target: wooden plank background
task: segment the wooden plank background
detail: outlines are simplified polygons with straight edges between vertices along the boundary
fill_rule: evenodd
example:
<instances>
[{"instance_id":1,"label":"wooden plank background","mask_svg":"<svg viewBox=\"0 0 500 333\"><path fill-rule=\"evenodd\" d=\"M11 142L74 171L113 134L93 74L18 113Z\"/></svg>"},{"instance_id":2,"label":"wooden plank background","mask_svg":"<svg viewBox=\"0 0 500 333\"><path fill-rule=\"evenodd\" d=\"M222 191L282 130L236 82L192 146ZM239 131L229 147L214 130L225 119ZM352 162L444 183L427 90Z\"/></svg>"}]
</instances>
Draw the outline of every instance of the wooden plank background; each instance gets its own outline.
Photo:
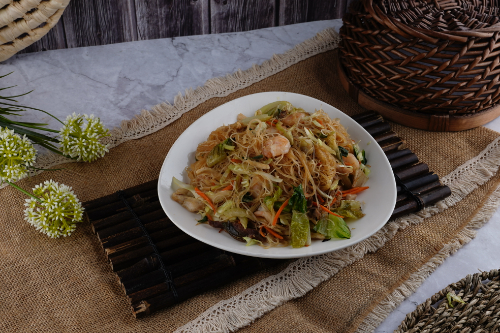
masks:
<instances>
[{"instance_id":1,"label":"wooden plank background","mask_svg":"<svg viewBox=\"0 0 500 333\"><path fill-rule=\"evenodd\" d=\"M19 53L25 53L56 49L109 44L132 41L171 37L217 33L236 32L304 22L341 18L352 0L71 0L58 24L41 39Z\"/></svg>"}]
</instances>

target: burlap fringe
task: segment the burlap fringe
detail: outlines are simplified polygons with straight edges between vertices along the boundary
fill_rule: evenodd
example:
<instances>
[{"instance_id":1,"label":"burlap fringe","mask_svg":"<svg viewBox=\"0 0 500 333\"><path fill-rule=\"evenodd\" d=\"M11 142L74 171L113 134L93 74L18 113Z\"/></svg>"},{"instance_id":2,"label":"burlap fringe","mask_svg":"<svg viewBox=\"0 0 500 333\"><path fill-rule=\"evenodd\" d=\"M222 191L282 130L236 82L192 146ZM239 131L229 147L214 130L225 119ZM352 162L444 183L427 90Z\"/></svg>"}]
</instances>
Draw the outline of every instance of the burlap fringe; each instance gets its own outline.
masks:
<instances>
[{"instance_id":1,"label":"burlap fringe","mask_svg":"<svg viewBox=\"0 0 500 333\"><path fill-rule=\"evenodd\" d=\"M138 139L153 133L167 126L187 112L204 102L215 97L223 97L251 85L275 74L301 61L321 53L337 48L340 38L337 32L332 27L319 32L316 36L297 45L292 49L283 54L275 55L261 65L254 64L250 69L243 71L239 70L232 74L222 77L210 79L202 86L195 89L187 89L184 95L179 92L174 99L174 105L167 102L156 105L150 111L142 110L140 114L129 120L123 121L120 126L110 131L111 136L104 139L103 143L108 144L110 149L130 140ZM48 169L60 164L76 162L53 153L48 153L38 157L35 167L39 169ZM29 176L37 174L44 171L32 171ZM8 185L2 184L0 189Z\"/></svg>"},{"instance_id":2,"label":"burlap fringe","mask_svg":"<svg viewBox=\"0 0 500 333\"><path fill-rule=\"evenodd\" d=\"M482 209L458 235L451 242L447 244L430 260L406 281L383 300L364 320L357 329L356 333L364 333L373 332L392 311L402 302L417 290L420 286L436 269L440 265L450 256L457 251L463 246L475 238L477 231L488 222L496 211L500 203L500 185L490 197Z\"/></svg>"},{"instance_id":3,"label":"burlap fringe","mask_svg":"<svg viewBox=\"0 0 500 333\"><path fill-rule=\"evenodd\" d=\"M346 249L319 256L300 259L289 265L284 271L261 281L233 298L218 303L207 310L196 319L177 329L174 333L231 332L248 325L261 316L287 301L304 295L320 283L330 278L343 268L362 258L366 253L373 252L380 248L398 232L413 224L418 224L426 218L442 212L458 203L473 191L486 182L497 172L500 164L500 137L491 143L476 157L468 161L443 178L443 182L452 189L452 195L434 206L425 209L418 213L399 218L389 223L372 237ZM474 230L480 228L491 216L500 203L500 188L488 201L483 210L474 217L466 228L458 234L456 238L442 249L440 253L416 273L373 311L359 327L358 332L370 332L406 297L413 293L426 277L447 257L473 238L475 234Z\"/></svg>"}]
</instances>

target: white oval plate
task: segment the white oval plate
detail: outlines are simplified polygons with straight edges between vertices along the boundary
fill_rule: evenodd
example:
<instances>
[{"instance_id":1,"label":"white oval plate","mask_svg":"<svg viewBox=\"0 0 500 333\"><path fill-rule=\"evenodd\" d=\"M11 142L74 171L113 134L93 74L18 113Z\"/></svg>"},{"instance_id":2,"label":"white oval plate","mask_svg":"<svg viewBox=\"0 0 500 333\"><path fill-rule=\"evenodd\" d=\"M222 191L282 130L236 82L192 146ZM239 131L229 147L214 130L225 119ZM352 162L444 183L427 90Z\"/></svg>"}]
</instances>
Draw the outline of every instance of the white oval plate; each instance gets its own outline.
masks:
<instances>
[{"instance_id":1,"label":"white oval plate","mask_svg":"<svg viewBox=\"0 0 500 333\"><path fill-rule=\"evenodd\" d=\"M303 95L284 92L266 92L246 96L233 100L214 109L198 119L184 132L178 138L170 150L164 162L160 173L158 185L159 200L168 217L182 230L189 235L212 246L235 253L251 256L269 258L296 258L322 254L338 250L357 243L371 236L384 226L392 214L396 201L396 186L392 170L384 153L372 137L357 123L348 116L337 109L319 100ZM332 118L339 118L342 125L347 128L349 134L356 142L360 141L360 148L365 149L368 163L371 167L370 179L365 185L371 187L359 195L358 200L364 202L362 208L366 215L361 219L348 223L353 236L349 239L334 239L324 242L314 240L310 246L297 249L290 247L277 247L266 249L256 245L249 246L232 238L226 232L218 233L219 230L204 224L196 225L200 215L191 213L170 198L173 192L170 186L172 177L188 182L188 178L185 169L195 161L194 154L199 143L206 141L210 133L218 127L236 122L237 114L242 113L250 117L260 107L277 100L285 100L311 113L318 109L322 109Z\"/></svg>"}]
</instances>

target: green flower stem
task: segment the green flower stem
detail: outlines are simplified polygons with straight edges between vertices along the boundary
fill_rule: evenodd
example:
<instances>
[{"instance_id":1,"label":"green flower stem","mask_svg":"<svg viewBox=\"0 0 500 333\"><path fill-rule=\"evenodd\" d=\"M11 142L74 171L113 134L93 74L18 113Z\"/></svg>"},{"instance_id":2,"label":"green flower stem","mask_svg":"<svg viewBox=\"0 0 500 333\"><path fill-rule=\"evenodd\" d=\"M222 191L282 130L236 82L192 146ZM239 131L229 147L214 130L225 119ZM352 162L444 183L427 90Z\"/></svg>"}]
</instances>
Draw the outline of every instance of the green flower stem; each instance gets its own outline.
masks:
<instances>
[{"instance_id":1,"label":"green flower stem","mask_svg":"<svg viewBox=\"0 0 500 333\"><path fill-rule=\"evenodd\" d=\"M6 180L4 181L7 183L18 190L27 195L37 200L38 202L43 203L43 201L39 198L26 191L13 183L10 182Z\"/></svg>"}]
</instances>

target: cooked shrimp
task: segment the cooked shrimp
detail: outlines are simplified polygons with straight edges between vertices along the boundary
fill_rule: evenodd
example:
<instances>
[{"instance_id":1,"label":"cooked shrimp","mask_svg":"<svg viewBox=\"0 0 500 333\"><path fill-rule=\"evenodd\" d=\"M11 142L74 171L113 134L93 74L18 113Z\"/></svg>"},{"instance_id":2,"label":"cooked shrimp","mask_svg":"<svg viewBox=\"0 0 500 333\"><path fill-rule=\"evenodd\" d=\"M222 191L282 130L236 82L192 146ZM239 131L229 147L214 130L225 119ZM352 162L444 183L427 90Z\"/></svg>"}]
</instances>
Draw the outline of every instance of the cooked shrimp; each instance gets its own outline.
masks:
<instances>
[{"instance_id":1,"label":"cooked shrimp","mask_svg":"<svg viewBox=\"0 0 500 333\"><path fill-rule=\"evenodd\" d=\"M263 192L264 183L263 185L264 180L262 177L257 175L257 176L252 177L252 179L249 186L249 191L251 195L255 198L260 197L262 190Z\"/></svg>"},{"instance_id":2,"label":"cooked shrimp","mask_svg":"<svg viewBox=\"0 0 500 333\"><path fill-rule=\"evenodd\" d=\"M254 212L254 215L259 217L263 217L269 224L272 224L273 217L271 213L265 208L261 205L262 206L259 206L258 210Z\"/></svg>"},{"instance_id":3,"label":"cooked shrimp","mask_svg":"<svg viewBox=\"0 0 500 333\"><path fill-rule=\"evenodd\" d=\"M302 117L306 116L306 114L301 112L297 112L289 115L282 120L283 124L287 126L292 126L298 122Z\"/></svg>"},{"instance_id":4,"label":"cooked shrimp","mask_svg":"<svg viewBox=\"0 0 500 333\"><path fill-rule=\"evenodd\" d=\"M350 153L346 156L348 157L343 157L344 164L353 168L352 171L354 174L359 168L359 162L355 156L351 153Z\"/></svg>"},{"instance_id":5,"label":"cooked shrimp","mask_svg":"<svg viewBox=\"0 0 500 333\"><path fill-rule=\"evenodd\" d=\"M285 137L281 135L277 135L265 141L263 145L262 151L263 155L267 157L267 158L271 158L285 154L289 152L291 147L289 140Z\"/></svg>"},{"instance_id":6,"label":"cooked shrimp","mask_svg":"<svg viewBox=\"0 0 500 333\"><path fill-rule=\"evenodd\" d=\"M265 134L272 134L279 133L279 131L274 127L268 127L265 132Z\"/></svg>"}]
</instances>

